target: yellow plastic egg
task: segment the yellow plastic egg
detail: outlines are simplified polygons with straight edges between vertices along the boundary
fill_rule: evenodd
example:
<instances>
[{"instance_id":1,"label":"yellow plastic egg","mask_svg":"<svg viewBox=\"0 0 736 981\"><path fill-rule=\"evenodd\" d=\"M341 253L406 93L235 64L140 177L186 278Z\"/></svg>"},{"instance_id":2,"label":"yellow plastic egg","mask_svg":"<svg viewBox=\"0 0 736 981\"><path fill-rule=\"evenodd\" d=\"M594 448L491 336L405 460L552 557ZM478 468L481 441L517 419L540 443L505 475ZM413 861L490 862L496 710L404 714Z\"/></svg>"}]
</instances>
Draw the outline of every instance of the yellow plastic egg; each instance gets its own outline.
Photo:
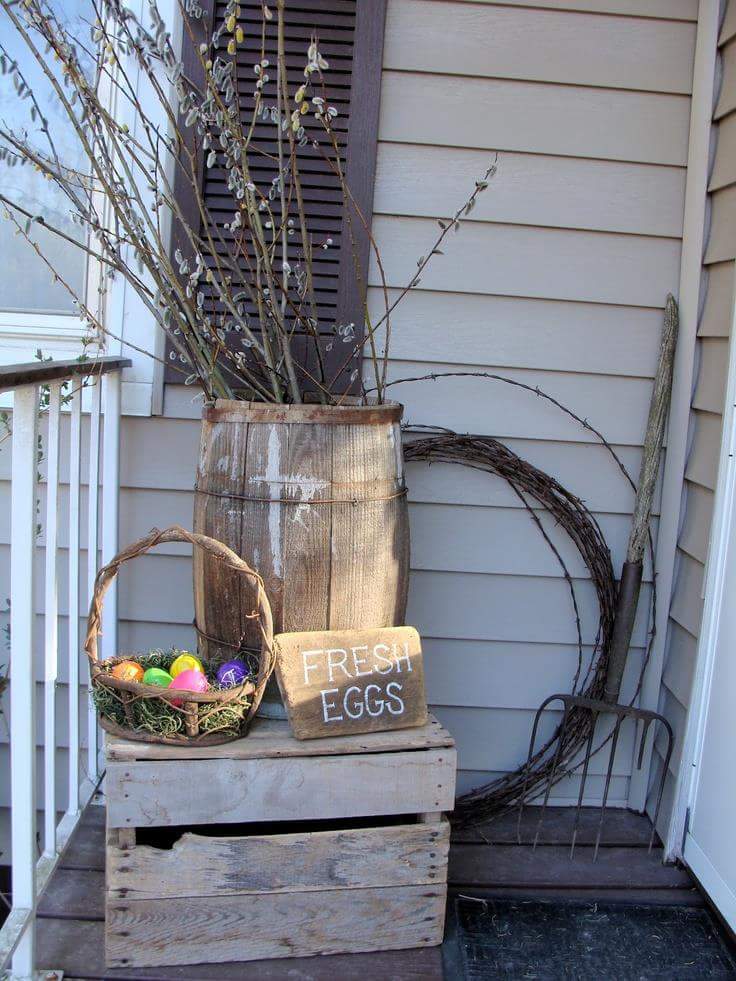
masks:
<instances>
[{"instance_id":1,"label":"yellow plastic egg","mask_svg":"<svg viewBox=\"0 0 736 981\"><path fill-rule=\"evenodd\" d=\"M204 674L200 660L193 655L187 652L183 652L175 659L169 670L169 674L174 678L184 671L191 670L197 671Z\"/></svg>"},{"instance_id":2,"label":"yellow plastic egg","mask_svg":"<svg viewBox=\"0 0 736 981\"><path fill-rule=\"evenodd\" d=\"M144 671L140 664L127 660L121 662L113 667L112 672L112 676L119 680L128 681L139 682L143 679Z\"/></svg>"}]
</instances>

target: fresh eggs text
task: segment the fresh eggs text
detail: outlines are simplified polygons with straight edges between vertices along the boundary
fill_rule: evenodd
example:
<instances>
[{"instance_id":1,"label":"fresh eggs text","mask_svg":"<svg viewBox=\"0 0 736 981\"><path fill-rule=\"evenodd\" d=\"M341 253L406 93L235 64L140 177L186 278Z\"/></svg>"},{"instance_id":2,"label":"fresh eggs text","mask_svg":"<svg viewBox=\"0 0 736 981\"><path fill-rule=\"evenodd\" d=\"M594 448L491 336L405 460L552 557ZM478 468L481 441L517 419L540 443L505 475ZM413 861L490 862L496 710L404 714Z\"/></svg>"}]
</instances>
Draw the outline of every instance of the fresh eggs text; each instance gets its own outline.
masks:
<instances>
[{"instance_id":1,"label":"fresh eggs text","mask_svg":"<svg viewBox=\"0 0 736 981\"><path fill-rule=\"evenodd\" d=\"M320 690L324 723L361 719L365 715L377 717L387 712L394 717L403 714L405 707L401 694L403 687L401 680L387 676L410 673L412 669L408 643L390 645L379 642L369 649L367 645L343 648L323 648L301 652L304 682L308 686L313 683L312 675L325 679L323 683L331 685ZM346 680L357 682L343 687ZM337 682L341 687L330 687Z\"/></svg>"}]
</instances>

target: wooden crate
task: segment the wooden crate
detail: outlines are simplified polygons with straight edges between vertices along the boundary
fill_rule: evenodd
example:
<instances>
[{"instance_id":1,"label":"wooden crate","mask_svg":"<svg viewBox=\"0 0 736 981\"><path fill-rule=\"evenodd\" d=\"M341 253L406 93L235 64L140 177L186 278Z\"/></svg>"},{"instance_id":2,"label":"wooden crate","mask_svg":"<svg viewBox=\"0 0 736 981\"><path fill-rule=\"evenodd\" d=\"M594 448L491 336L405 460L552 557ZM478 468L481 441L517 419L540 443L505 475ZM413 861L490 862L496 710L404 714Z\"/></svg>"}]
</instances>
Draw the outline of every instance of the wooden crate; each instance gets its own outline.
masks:
<instances>
[{"instance_id":1,"label":"wooden crate","mask_svg":"<svg viewBox=\"0 0 736 981\"><path fill-rule=\"evenodd\" d=\"M217 747L172 747L107 738L106 958L109 967L143 967L408 948L440 944L443 934L450 827L442 812L454 804L456 754L451 736L432 718L421 728L300 742L292 737L286 722L257 719L247 739ZM173 848L143 842L153 828L173 828Z\"/></svg>"}]
</instances>

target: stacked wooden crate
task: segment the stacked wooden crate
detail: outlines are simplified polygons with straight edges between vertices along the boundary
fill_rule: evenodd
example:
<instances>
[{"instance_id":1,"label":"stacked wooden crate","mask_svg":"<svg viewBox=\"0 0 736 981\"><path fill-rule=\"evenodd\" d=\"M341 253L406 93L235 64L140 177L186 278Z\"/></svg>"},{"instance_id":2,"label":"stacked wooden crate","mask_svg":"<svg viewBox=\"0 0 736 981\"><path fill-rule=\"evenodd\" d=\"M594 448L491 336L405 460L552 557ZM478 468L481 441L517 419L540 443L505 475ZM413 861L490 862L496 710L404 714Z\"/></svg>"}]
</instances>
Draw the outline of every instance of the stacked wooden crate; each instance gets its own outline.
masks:
<instances>
[{"instance_id":1,"label":"stacked wooden crate","mask_svg":"<svg viewBox=\"0 0 736 981\"><path fill-rule=\"evenodd\" d=\"M258 719L247 738L219 747L172 747L107 738L107 799L106 956L110 968L220 962L356 951L388 950L440 944L444 926L449 826L442 812L454 805L456 754L452 737L432 717L424 727L300 742L293 738L285 722Z\"/></svg>"}]
</instances>

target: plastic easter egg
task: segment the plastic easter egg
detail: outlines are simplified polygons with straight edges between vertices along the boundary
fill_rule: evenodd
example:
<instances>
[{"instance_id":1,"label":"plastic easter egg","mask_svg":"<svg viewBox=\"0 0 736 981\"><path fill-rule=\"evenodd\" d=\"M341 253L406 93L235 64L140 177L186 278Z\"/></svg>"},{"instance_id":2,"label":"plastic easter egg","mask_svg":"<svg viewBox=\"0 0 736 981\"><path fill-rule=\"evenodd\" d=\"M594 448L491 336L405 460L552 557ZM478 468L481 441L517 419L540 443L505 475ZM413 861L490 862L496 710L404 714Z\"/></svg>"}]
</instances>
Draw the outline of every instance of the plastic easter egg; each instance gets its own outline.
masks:
<instances>
[{"instance_id":1,"label":"plastic easter egg","mask_svg":"<svg viewBox=\"0 0 736 981\"><path fill-rule=\"evenodd\" d=\"M206 691L208 687L208 683L204 674L200 671L191 669L181 671L172 681L168 688L198 692L202 692Z\"/></svg>"},{"instance_id":2,"label":"plastic easter egg","mask_svg":"<svg viewBox=\"0 0 736 981\"><path fill-rule=\"evenodd\" d=\"M171 689L183 690L195 692L205 692L209 686L205 676L202 672L191 669L181 671L168 687ZM180 700L172 700L172 705L181 709L182 703Z\"/></svg>"},{"instance_id":3,"label":"plastic easter egg","mask_svg":"<svg viewBox=\"0 0 736 981\"><path fill-rule=\"evenodd\" d=\"M169 673L162 669L153 667L146 670L143 676L143 681L145 684L156 685L163 687L169 687L173 679Z\"/></svg>"},{"instance_id":4,"label":"plastic easter egg","mask_svg":"<svg viewBox=\"0 0 736 981\"><path fill-rule=\"evenodd\" d=\"M175 659L169 671L172 678L176 678L180 674L185 671L195 671L203 674L203 668L200 660L193 655L187 652L183 652Z\"/></svg>"},{"instance_id":5,"label":"plastic easter egg","mask_svg":"<svg viewBox=\"0 0 736 981\"><path fill-rule=\"evenodd\" d=\"M117 679L127 681L140 682L144 676L144 671L140 664L129 660L121 662L114 666L111 673Z\"/></svg>"},{"instance_id":6,"label":"plastic easter egg","mask_svg":"<svg viewBox=\"0 0 736 981\"><path fill-rule=\"evenodd\" d=\"M244 662L238 659L234 659L223 664L218 668L216 675L218 683L224 687L230 687L242 684L246 679L248 675L248 671Z\"/></svg>"}]
</instances>

